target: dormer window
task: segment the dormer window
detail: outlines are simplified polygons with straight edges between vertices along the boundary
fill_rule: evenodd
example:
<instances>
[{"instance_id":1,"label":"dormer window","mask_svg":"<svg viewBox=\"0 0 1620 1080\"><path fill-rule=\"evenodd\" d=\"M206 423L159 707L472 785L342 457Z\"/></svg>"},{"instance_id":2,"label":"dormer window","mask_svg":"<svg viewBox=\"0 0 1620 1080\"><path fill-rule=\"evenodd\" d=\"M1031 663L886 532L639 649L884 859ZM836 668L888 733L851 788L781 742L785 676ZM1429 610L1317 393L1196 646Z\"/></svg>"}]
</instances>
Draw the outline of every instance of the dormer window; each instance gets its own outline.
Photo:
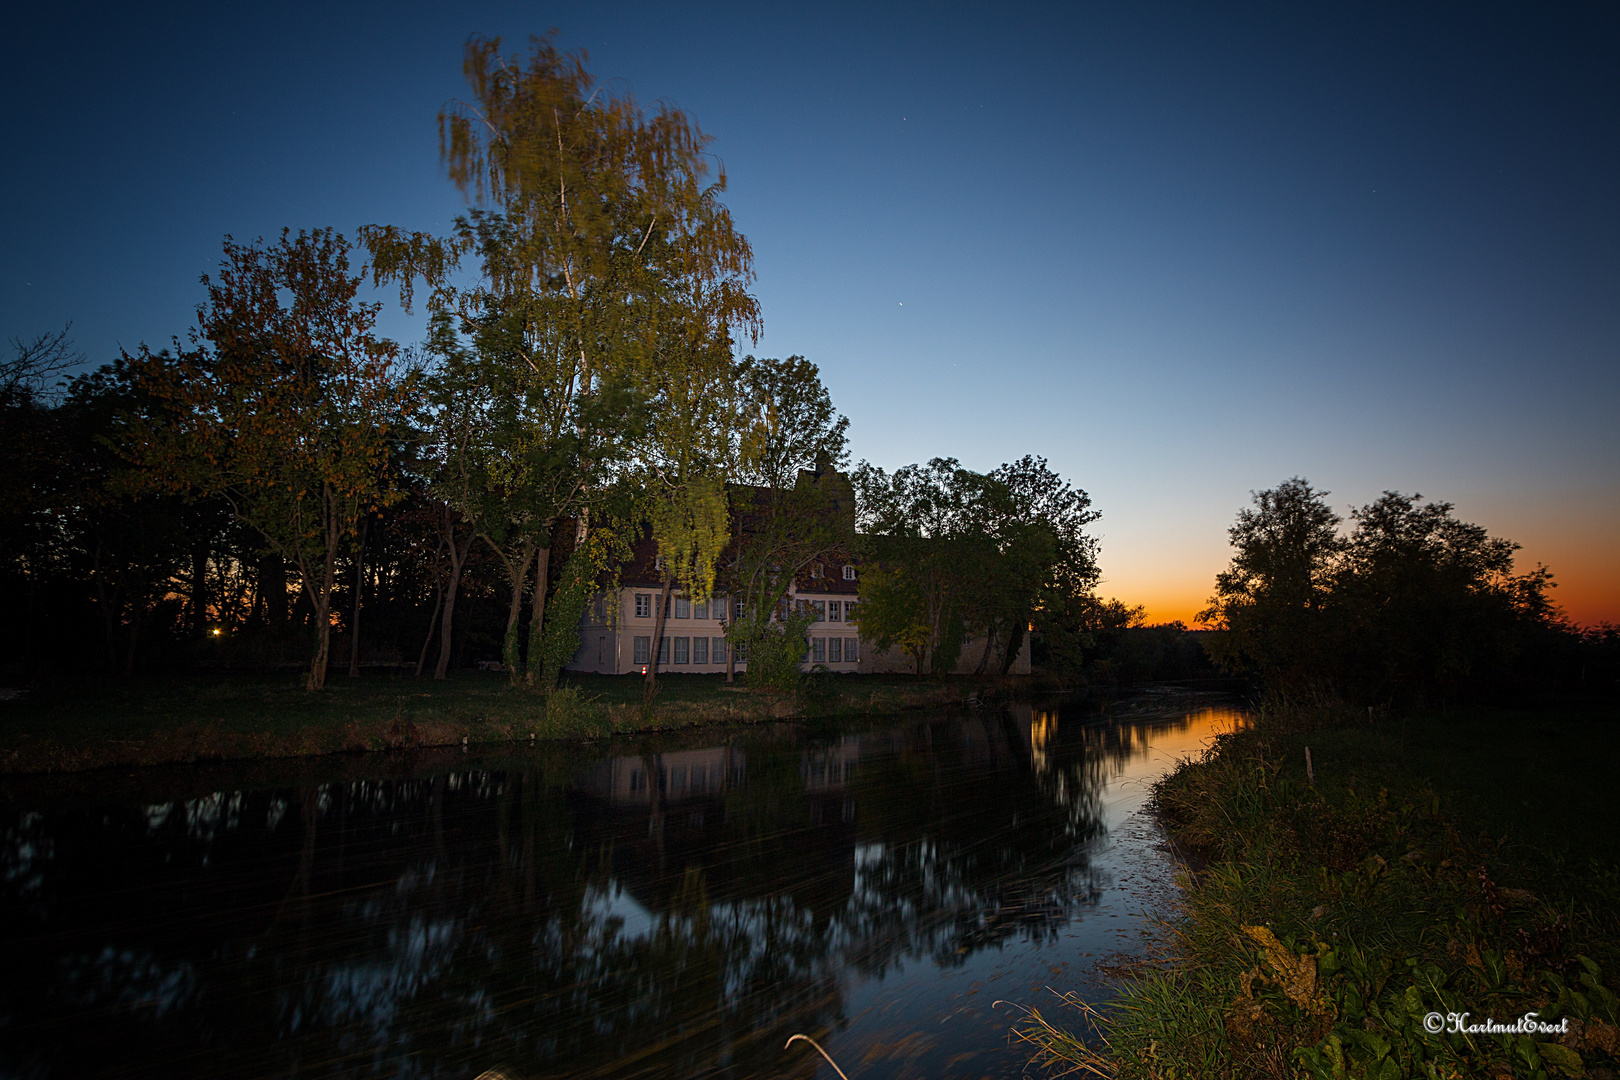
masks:
<instances>
[{"instance_id":1,"label":"dormer window","mask_svg":"<svg viewBox=\"0 0 1620 1080\"><path fill-rule=\"evenodd\" d=\"M654 565L654 569L661 571L665 568L665 560L663 554L655 555Z\"/></svg>"},{"instance_id":2,"label":"dormer window","mask_svg":"<svg viewBox=\"0 0 1620 1080\"><path fill-rule=\"evenodd\" d=\"M852 581L856 580L856 570L854 566L845 564L842 568L842 576L844 581Z\"/></svg>"},{"instance_id":3,"label":"dormer window","mask_svg":"<svg viewBox=\"0 0 1620 1080\"><path fill-rule=\"evenodd\" d=\"M822 564L817 563L812 565L811 570L811 577L817 579L822 578L824 569Z\"/></svg>"}]
</instances>

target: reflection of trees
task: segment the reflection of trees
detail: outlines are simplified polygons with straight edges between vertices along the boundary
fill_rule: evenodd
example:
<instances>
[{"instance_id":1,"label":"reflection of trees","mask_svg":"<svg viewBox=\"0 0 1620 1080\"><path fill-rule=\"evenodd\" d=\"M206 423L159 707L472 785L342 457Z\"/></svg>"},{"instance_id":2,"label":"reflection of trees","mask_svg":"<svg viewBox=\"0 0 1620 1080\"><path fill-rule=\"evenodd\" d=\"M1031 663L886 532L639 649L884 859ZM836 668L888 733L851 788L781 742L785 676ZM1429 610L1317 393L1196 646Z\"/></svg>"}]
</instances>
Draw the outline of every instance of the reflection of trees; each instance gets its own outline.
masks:
<instances>
[{"instance_id":1,"label":"reflection of trees","mask_svg":"<svg viewBox=\"0 0 1620 1080\"><path fill-rule=\"evenodd\" d=\"M1083 843L1100 832L1102 782L1142 747L1151 717L1086 723L1018 712L919 722L824 742L788 737L597 763L536 759L504 769L466 768L424 778L374 779L212 795L168 804L45 815L7 815L0 906L9 974L0 995L0 1073L469 1076L498 1063L518 1076L773 1074L814 1063L780 1053L787 1034L840 1027L849 973L878 978L908 958L952 966L978 950L1023 937L1047 941L1094 892Z\"/></svg>"}]
</instances>

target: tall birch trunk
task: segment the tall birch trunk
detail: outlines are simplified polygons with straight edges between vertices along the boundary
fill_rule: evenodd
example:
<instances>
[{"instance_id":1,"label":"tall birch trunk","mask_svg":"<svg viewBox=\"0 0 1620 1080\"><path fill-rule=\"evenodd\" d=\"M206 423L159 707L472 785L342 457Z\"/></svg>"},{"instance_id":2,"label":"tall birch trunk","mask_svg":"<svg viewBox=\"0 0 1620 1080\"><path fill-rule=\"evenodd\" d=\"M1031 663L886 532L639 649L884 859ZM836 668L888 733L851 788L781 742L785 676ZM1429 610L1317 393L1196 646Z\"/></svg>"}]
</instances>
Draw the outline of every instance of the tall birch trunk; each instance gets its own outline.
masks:
<instances>
[{"instance_id":1,"label":"tall birch trunk","mask_svg":"<svg viewBox=\"0 0 1620 1080\"><path fill-rule=\"evenodd\" d=\"M532 687L538 684L542 674L543 662L542 649L544 620L549 582L549 573L551 525L547 524L545 545L539 548L536 555L537 564L536 583L532 599L525 672L525 682Z\"/></svg>"},{"instance_id":2,"label":"tall birch trunk","mask_svg":"<svg viewBox=\"0 0 1620 1080\"><path fill-rule=\"evenodd\" d=\"M476 534L469 532L466 542L458 551L452 523L448 534L451 568L445 591L440 626L440 650L434 677L436 681L446 680L453 645L452 628L456 597L462 572ZM447 517L450 512L447 506Z\"/></svg>"},{"instance_id":3,"label":"tall birch trunk","mask_svg":"<svg viewBox=\"0 0 1620 1080\"><path fill-rule=\"evenodd\" d=\"M655 691L660 650L663 638L667 610L672 592L673 576L666 571L655 616L655 625L645 680L645 692L648 697Z\"/></svg>"},{"instance_id":4,"label":"tall birch trunk","mask_svg":"<svg viewBox=\"0 0 1620 1080\"><path fill-rule=\"evenodd\" d=\"M358 678L360 674L359 666L360 646L360 623L364 582L363 573L364 557L369 527L369 517L363 522L357 545L352 613L349 627L350 647L348 678Z\"/></svg>"}]
</instances>

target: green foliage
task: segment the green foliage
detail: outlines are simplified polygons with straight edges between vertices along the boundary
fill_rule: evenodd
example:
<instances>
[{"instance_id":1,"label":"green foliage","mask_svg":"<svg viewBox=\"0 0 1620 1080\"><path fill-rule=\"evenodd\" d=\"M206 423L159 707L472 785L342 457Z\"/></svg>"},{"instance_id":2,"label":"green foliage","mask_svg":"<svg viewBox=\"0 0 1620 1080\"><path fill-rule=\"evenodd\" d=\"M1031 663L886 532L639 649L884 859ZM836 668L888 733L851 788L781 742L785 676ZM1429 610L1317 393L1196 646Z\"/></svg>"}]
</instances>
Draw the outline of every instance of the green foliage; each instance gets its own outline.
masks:
<instances>
[{"instance_id":1,"label":"green foliage","mask_svg":"<svg viewBox=\"0 0 1620 1080\"><path fill-rule=\"evenodd\" d=\"M905 568L868 567L863 571L861 598L854 620L859 627L862 637L878 650L885 650L897 645L914 659L916 674L922 675L925 656L933 640L926 597Z\"/></svg>"},{"instance_id":2,"label":"green foliage","mask_svg":"<svg viewBox=\"0 0 1620 1080\"><path fill-rule=\"evenodd\" d=\"M586 738L612 735L612 725L604 709L577 687L557 687L553 685L546 694L545 715L545 731L548 738Z\"/></svg>"},{"instance_id":3,"label":"green foliage","mask_svg":"<svg viewBox=\"0 0 1620 1080\"><path fill-rule=\"evenodd\" d=\"M667 497L654 500L650 514L653 536L664 561L666 572L690 599L700 602L707 600L713 593L716 566L730 537L728 500L723 485L710 477L698 477Z\"/></svg>"},{"instance_id":4,"label":"green foliage","mask_svg":"<svg viewBox=\"0 0 1620 1080\"><path fill-rule=\"evenodd\" d=\"M1098 577L1095 540L1084 531L1097 517L1085 492L1076 490L1047 468L1044 458L1026 457L987 474L973 473L953 459L932 459L926 466L910 465L890 474L863 461L853 474L867 556L880 567L903 568L909 596L922 610L916 619L883 620L895 642L903 624L927 626L928 640L922 651L934 672L954 669L962 643L970 633L984 637L989 644L980 655L981 669L1000 674L1013 662L1027 625L1088 596Z\"/></svg>"},{"instance_id":5,"label":"green foliage","mask_svg":"<svg viewBox=\"0 0 1620 1080\"><path fill-rule=\"evenodd\" d=\"M559 583L547 605L540 647L539 688L549 693L555 687L561 670L580 650L579 625L592 595L597 591L599 577L606 567L613 548L611 530L597 529L585 543L575 550L564 565Z\"/></svg>"},{"instance_id":6,"label":"green foliage","mask_svg":"<svg viewBox=\"0 0 1620 1080\"><path fill-rule=\"evenodd\" d=\"M813 612L800 608L767 623L747 642L748 685L771 688L786 693L798 692L804 679L802 667L808 653L808 632L814 621Z\"/></svg>"}]
</instances>

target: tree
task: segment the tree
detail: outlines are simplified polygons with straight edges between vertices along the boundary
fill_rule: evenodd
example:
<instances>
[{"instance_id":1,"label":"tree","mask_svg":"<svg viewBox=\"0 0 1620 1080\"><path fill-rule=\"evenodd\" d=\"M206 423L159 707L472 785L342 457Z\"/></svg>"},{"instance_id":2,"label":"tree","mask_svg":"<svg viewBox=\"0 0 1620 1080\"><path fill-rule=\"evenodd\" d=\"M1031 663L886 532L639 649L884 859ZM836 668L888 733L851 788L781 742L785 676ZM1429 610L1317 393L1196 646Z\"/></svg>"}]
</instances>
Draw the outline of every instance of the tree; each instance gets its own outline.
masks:
<instances>
[{"instance_id":1,"label":"tree","mask_svg":"<svg viewBox=\"0 0 1620 1080\"><path fill-rule=\"evenodd\" d=\"M683 112L663 105L649 117L629 94L603 92L585 69L583 54L560 54L549 39L534 39L527 59L502 56L500 39L475 38L467 44L464 63L473 98L440 112L440 151L458 188L487 206L459 219L446 239L377 225L363 230L376 283L397 282L408 306L418 277L430 287L430 309L455 315L485 353L514 370L504 387L525 394L536 418L526 437L546 461L572 470L547 485L554 494L548 524L575 512L582 540L590 521L592 497L627 469L656 482L657 528L685 555L696 555L694 583L713 578L702 551L714 535L713 493L719 480L705 471L671 473L697 463L674 452L660 432L674 422L693 434L698 416L716 413L694 395L728 391L733 329L758 337L759 307L749 292L751 251L720 199L726 175L711 180L707 138ZM538 636L545 598L547 546L540 547L531 638ZM659 423L651 440L640 439L638 401L656 401ZM476 252L482 273L473 285L459 284L460 262ZM629 461L617 452L633 439L656 460ZM671 411L695 404L680 421Z\"/></svg>"},{"instance_id":2,"label":"tree","mask_svg":"<svg viewBox=\"0 0 1620 1080\"><path fill-rule=\"evenodd\" d=\"M1230 567L1217 576L1215 593L1198 622L1222 632L1212 644L1212 657L1229 671L1251 668L1282 682L1322 677L1324 609L1343 544L1336 531L1341 520L1325 502L1327 492L1314 489L1307 481L1296 476L1272 489L1253 494L1254 507L1242 510L1228 533L1235 552Z\"/></svg>"},{"instance_id":3,"label":"tree","mask_svg":"<svg viewBox=\"0 0 1620 1080\"><path fill-rule=\"evenodd\" d=\"M904 565L886 568L877 566L865 568L862 577L862 592L855 619L862 637L868 639L876 649L885 650L897 645L913 658L915 674L920 678L930 649L935 643L935 630L932 624L929 597Z\"/></svg>"},{"instance_id":4,"label":"tree","mask_svg":"<svg viewBox=\"0 0 1620 1080\"><path fill-rule=\"evenodd\" d=\"M1072 598L1088 594L1098 578L1095 541L1084 530L1100 516L1090 508L1089 496L1061 479L1039 457L1027 456L985 475L964 468L954 459L932 459L926 466L908 465L892 474L863 462L855 474L864 547L880 568L902 568L906 592L923 606L919 621L929 628L928 663L937 674L954 670L969 631L982 633L986 641L978 660L978 671L1007 672L1020 651L1028 624L1042 612L1062 610ZM863 586L863 603L870 586L870 574Z\"/></svg>"},{"instance_id":5,"label":"tree","mask_svg":"<svg viewBox=\"0 0 1620 1080\"><path fill-rule=\"evenodd\" d=\"M167 424L135 416L123 446L154 488L219 496L299 573L300 586L312 606L315 640L307 687L320 690L325 681L338 564L365 513L401 497L392 472L395 443L410 433L415 379L395 344L374 334L379 306L356 301L361 278L349 272L349 244L331 229L291 234L286 230L276 244L239 244L227 236L218 278L202 277L209 296L190 335L190 347L171 357L142 348L136 357L125 356L144 390L166 405Z\"/></svg>"},{"instance_id":6,"label":"tree","mask_svg":"<svg viewBox=\"0 0 1620 1080\"><path fill-rule=\"evenodd\" d=\"M1513 574L1515 542L1490 536L1484 527L1455 519L1452 503L1421 503L1421 496L1389 491L1352 514L1354 525L1335 575L1329 613L1334 630L1336 674L1342 686L1380 697L1413 697L1432 691L1453 695L1468 684L1506 672L1524 646L1524 634L1552 623L1555 614L1547 596L1552 574L1543 566L1522 576Z\"/></svg>"},{"instance_id":7,"label":"tree","mask_svg":"<svg viewBox=\"0 0 1620 1080\"><path fill-rule=\"evenodd\" d=\"M804 635L783 619L785 598L796 580L813 564L836 556L842 564L854 539L854 493L838 469L847 461L847 418L837 414L816 366L798 355L784 360L747 356L736 371L740 390L740 481L729 493L736 540L724 572L724 583L736 606L727 633L733 649L748 650L750 671L777 684L785 683L803 661L803 641L767 642L767 635ZM733 680L733 665L728 662L727 681Z\"/></svg>"},{"instance_id":8,"label":"tree","mask_svg":"<svg viewBox=\"0 0 1620 1080\"><path fill-rule=\"evenodd\" d=\"M931 671L942 674L955 668L964 635L963 620L971 596L973 576L996 549L993 540L974 527L986 517L980 504L986 493L987 477L962 468L957 460L935 458L925 466L907 465L890 474L864 461L853 472L864 555L879 571L901 569L901 577L895 581L895 597L905 595L919 625L928 628L927 641L918 656L926 656ZM873 577L869 568L863 575L863 606Z\"/></svg>"},{"instance_id":9,"label":"tree","mask_svg":"<svg viewBox=\"0 0 1620 1080\"><path fill-rule=\"evenodd\" d=\"M1009 671L1022 646L1026 627L1048 628L1047 612L1062 611L1072 598L1091 598L1100 575L1096 541L1085 529L1100 518L1085 491L1074 487L1050 470L1044 458L1027 455L990 473L983 505L983 532L994 540L998 557L987 562L973 606L987 642L978 670L985 671L995 645L1001 644L1000 671Z\"/></svg>"}]
</instances>

